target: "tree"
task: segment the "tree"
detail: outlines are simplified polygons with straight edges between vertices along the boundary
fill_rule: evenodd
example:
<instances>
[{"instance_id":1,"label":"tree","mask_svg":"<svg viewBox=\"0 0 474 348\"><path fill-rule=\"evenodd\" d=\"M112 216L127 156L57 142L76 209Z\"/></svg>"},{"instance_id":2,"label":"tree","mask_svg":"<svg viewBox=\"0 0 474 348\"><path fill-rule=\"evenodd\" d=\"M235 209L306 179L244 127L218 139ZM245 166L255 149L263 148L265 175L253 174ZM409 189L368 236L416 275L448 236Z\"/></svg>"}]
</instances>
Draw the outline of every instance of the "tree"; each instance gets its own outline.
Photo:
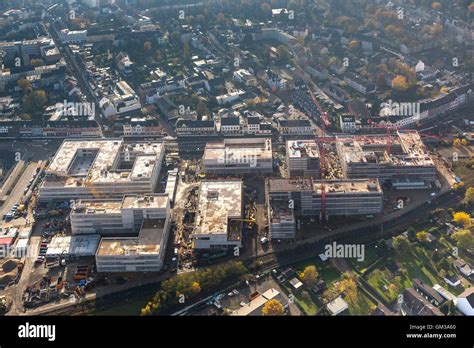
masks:
<instances>
[{"instance_id":1,"label":"tree","mask_svg":"<svg viewBox=\"0 0 474 348\"><path fill-rule=\"evenodd\" d=\"M474 248L474 236L471 230L461 230L454 233L453 234L453 239L456 240L457 244L458 247L466 250Z\"/></svg>"},{"instance_id":2,"label":"tree","mask_svg":"<svg viewBox=\"0 0 474 348\"><path fill-rule=\"evenodd\" d=\"M456 223L461 224L465 227L469 227L470 225L470 215L466 213L461 211L462 212L455 212L453 215L453 221Z\"/></svg>"},{"instance_id":3,"label":"tree","mask_svg":"<svg viewBox=\"0 0 474 348\"><path fill-rule=\"evenodd\" d=\"M29 80L25 79L21 79L17 81L18 86L21 88L24 93L26 93L31 92L32 88L31 83Z\"/></svg>"},{"instance_id":4,"label":"tree","mask_svg":"<svg viewBox=\"0 0 474 348\"><path fill-rule=\"evenodd\" d=\"M344 292L349 299L353 303L357 301L358 293L358 291L357 284L353 276L349 273L344 273L343 275L343 279L339 282L338 287L339 292Z\"/></svg>"},{"instance_id":5,"label":"tree","mask_svg":"<svg viewBox=\"0 0 474 348\"><path fill-rule=\"evenodd\" d=\"M413 241L416 237L416 230L412 227L410 227L407 231L408 239Z\"/></svg>"},{"instance_id":6,"label":"tree","mask_svg":"<svg viewBox=\"0 0 474 348\"><path fill-rule=\"evenodd\" d=\"M355 49L359 48L360 44L360 41L356 40L352 40L349 45L349 49L351 50L355 50Z\"/></svg>"},{"instance_id":7,"label":"tree","mask_svg":"<svg viewBox=\"0 0 474 348\"><path fill-rule=\"evenodd\" d=\"M262 310L262 314L265 316L281 316L285 313L284 306L278 300L274 299L272 299L265 303L265 304Z\"/></svg>"},{"instance_id":8,"label":"tree","mask_svg":"<svg viewBox=\"0 0 474 348\"><path fill-rule=\"evenodd\" d=\"M291 56L291 55L288 49L285 45L279 45L277 48L277 52L279 59L280 62L286 64L290 62Z\"/></svg>"},{"instance_id":9,"label":"tree","mask_svg":"<svg viewBox=\"0 0 474 348\"><path fill-rule=\"evenodd\" d=\"M399 235L393 239L393 241L392 245L394 249L398 254L402 255L406 255L411 252L411 247L410 243L407 238L401 235Z\"/></svg>"},{"instance_id":10,"label":"tree","mask_svg":"<svg viewBox=\"0 0 474 348\"><path fill-rule=\"evenodd\" d=\"M146 41L144 44L144 50L148 52L152 47L152 43L150 41Z\"/></svg>"},{"instance_id":11,"label":"tree","mask_svg":"<svg viewBox=\"0 0 474 348\"><path fill-rule=\"evenodd\" d=\"M42 113L44 105L47 103L47 99L46 92L43 90L36 90L38 91L31 92L24 95L22 99L23 105L24 110L28 113L30 113L34 115L38 115Z\"/></svg>"},{"instance_id":12,"label":"tree","mask_svg":"<svg viewBox=\"0 0 474 348\"><path fill-rule=\"evenodd\" d=\"M416 234L416 238L421 242L425 242L428 241L428 233L425 231L421 231Z\"/></svg>"},{"instance_id":13,"label":"tree","mask_svg":"<svg viewBox=\"0 0 474 348\"><path fill-rule=\"evenodd\" d=\"M469 204L473 204L474 202L474 187L469 187L466 191L464 199L464 202Z\"/></svg>"},{"instance_id":14,"label":"tree","mask_svg":"<svg viewBox=\"0 0 474 348\"><path fill-rule=\"evenodd\" d=\"M441 3L437 2L433 2L431 6L432 8L432 9L436 10L440 10L442 7Z\"/></svg>"},{"instance_id":15,"label":"tree","mask_svg":"<svg viewBox=\"0 0 474 348\"><path fill-rule=\"evenodd\" d=\"M191 51L190 47L188 43L185 43L183 47L183 60L185 63L189 63L191 60Z\"/></svg>"},{"instance_id":16,"label":"tree","mask_svg":"<svg viewBox=\"0 0 474 348\"><path fill-rule=\"evenodd\" d=\"M208 114L209 112L209 111L206 104L204 102L200 101L199 102L196 107L196 112L197 112L199 116L203 116Z\"/></svg>"},{"instance_id":17,"label":"tree","mask_svg":"<svg viewBox=\"0 0 474 348\"><path fill-rule=\"evenodd\" d=\"M409 87L408 81L406 77L402 75L398 75L392 80L392 84L393 88L394 88L401 91L406 91Z\"/></svg>"},{"instance_id":18,"label":"tree","mask_svg":"<svg viewBox=\"0 0 474 348\"><path fill-rule=\"evenodd\" d=\"M267 14L271 12L271 5L270 5L267 3L262 3L260 7L262 12L267 13Z\"/></svg>"},{"instance_id":19,"label":"tree","mask_svg":"<svg viewBox=\"0 0 474 348\"><path fill-rule=\"evenodd\" d=\"M317 281L318 277L318 273L316 268L314 265L310 265L305 268L304 271L299 274L299 276L302 282L311 287L315 285Z\"/></svg>"},{"instance_id":20,"label":"tree","mask_svg":"<svg viewBox=\"0 0 474 348\"><path fill-rule=\"evenodd\" d=\"M201 290L200 284L197 282L193 282L191 286L191 290L193 294L198 294Z\"/></svg>"}]
</instances>

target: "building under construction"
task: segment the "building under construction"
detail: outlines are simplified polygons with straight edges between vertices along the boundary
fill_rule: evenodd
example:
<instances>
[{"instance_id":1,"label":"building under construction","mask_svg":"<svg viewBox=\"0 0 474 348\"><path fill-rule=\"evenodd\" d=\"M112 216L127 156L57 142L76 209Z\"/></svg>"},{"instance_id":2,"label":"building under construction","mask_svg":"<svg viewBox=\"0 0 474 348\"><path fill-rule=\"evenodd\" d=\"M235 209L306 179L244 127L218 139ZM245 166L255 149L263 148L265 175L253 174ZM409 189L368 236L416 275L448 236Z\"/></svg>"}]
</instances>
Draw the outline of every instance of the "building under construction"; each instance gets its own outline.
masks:
<instances>
[{"instance_id":1,"label":"building under construction","mask_svg":"<svg viewBox=\"0 0 474 348\"><path fill-rule=\"evenodd\" d=\"M49 165L46 169L45 179L41 185L39 195L40 201L45 202L57 200L84 199L105 199L116 198L120 199L127 194L147 194L154 192L166 149L162 143L126 142L122 139L92 139L80 140L72 139L64 141Z\"/></svg>"},{"instance_id":2,"label":"building under construction","mask_svg":"<svg viewBox=\"0 0 474 348\"><path fill-rule=\"evenodd\" d=\"M436 180L436 167L417 132L397 132L396 136L374 136L337 138L336 143L337 151L345 177L350 179L369 178L377 178L383 183L391 183L393 187L402 189L429 188Z\"/></svg>"},{"instance_id":3,"label":"building under construction","mask_svg":"<svg viewBox=\"0 0 474 348\"><path fill-rule=\"evenodd\" d=\"M242 213L243 209L242 202L242 192L243 184L241 180L219 180L213 181L209 180L200 182L199 195L197 206L195 225L193 232L193 249L226 249L230 247L242 247L242 228L243 224Z\"/></svg>"},{"instance_id":4,"label":"building under construction","mask_svg":"<svg viewBox=\"0 0 474 348\"><path fill-rule=\"evenodd\" d=\"M241 139L226 139L221 141L211 142L207 143L204 152L202 160L203 168L206 173L219 174L242 174L265 173L271 173L273 169L272 144L271 139L267 138L243 138Z\"/></svg>"},{"instance_id":5,"label":"building under construction","mask_svg":"<svg viewBox=\"0 0 474 348\"><path fill-rule=\"evenodd\" d=\"M286 154L288 166L288 173L290 177L302 176L309 177L320 178L320 166L319 149L315 140L291 140L286 142Z\"/></svg>"},{"instance_id":6,"label":"building under construction","mask_svg":"<svg viewBox=\"0 0 474 348\"><path fill-rule=\"evenodd\" d=\"M323 186L321 181L310 178L292 178L288 179L278 178L271 178L266 180L266 193L269 221L269 234L272 239L294 238L296 231L296 221L295 216L312 216L320 218L334 216L371 215L381 213L383 208L383 192L377 179L334 180L330 181L325 181ZM324 187L324 194L321 188Z\"/></svg>"}]
</instances>

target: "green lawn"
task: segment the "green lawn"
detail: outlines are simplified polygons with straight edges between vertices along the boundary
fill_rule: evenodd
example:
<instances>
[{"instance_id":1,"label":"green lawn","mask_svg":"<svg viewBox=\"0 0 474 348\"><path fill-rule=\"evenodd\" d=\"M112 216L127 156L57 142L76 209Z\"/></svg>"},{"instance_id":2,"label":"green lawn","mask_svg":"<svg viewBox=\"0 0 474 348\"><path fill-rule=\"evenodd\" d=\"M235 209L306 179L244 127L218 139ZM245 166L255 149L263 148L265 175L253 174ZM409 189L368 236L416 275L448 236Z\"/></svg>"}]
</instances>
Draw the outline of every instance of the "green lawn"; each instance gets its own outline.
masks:
<instances>
[{"instance_id":1,"label":"green lawn","mask_svg":"<svg viewBox=\"0 0 474 348\"><path fill-rule=\"evenodd\" d=\"M456 175L456 176L460 177L463 182L465 183L465 187L474 187L474 170L470 169L465 166L470 162L466 160L461 160L457 162L456 162L454 166L454 171Z\"/></svg>"},{"instance_id":2,"label":"green lawn","mask_svg":"<svg viewBox=\"0 0 474 348\"><path fill-rule=\"evenodd\" d=\"M295 302L302 308L306 315L312 316L316 315L317 311L318 311L318 307L314 301L313 300L309 292L309 290L304 290L300 293L292 293L295 297Z\"/></svg>"},{"instance_id":3,"label":"green lawn","mask_svg":"<svg viewBox=\"0 0 474 348\"><path fill-rule=\"evenodd\" d=\"M310 259L293 264L292 266L298 273L304 271L305 267L313 265L316 266L320 279L323 279L328 287L332 283L340 278L341 274L339 271L328 262L323 263L318 256Z\"/></svg>"},{"instance_id":4,"label":"green lawn","mask_svg":"<svg viewBox=\"0 0 474 348\"><path fill-rule=\"evenodd\" d=\"M350 315L368 315L375 309L376 305L359 289L357 294L357 298L353 301L347 296L343 299L348 303L349 307L348 311Z\"/></svg>"},{"instance_id":5,"label":"green lawn","mask_svg":"<svg viewBox=\"0 0 474 348\"><path fill-rule=\"evenodd\" d=\"M388 302L394 301L399 293L404 289L412 287L412 283L413 279L417 278L430 285L438 284L445 285L442 279L429 268L426 266L431 264L434 269L436 267L426 254L426 250L421 247L415 246L412 254L403 255L399 255L395 253L387 261L382 263L367 276L367 280L370 285ZM391 274L386 265L393 262L397 263L402 270L402 274L398 277Z\"/></svg>"},{"instance_id":6,"label":"green lawn","mask_svg":"<svg viewBox=\"0 0 474 348\"><path fill-rule=\"evenodd\" d=\"M363 261L359 261L356 259L351 259L350 262L357 271L361 273L365 272L367 268L380 258L383 254L382 250L380 245L374 244L372 244L365 247L365 257Z\"/></svg>"}]
</instances>

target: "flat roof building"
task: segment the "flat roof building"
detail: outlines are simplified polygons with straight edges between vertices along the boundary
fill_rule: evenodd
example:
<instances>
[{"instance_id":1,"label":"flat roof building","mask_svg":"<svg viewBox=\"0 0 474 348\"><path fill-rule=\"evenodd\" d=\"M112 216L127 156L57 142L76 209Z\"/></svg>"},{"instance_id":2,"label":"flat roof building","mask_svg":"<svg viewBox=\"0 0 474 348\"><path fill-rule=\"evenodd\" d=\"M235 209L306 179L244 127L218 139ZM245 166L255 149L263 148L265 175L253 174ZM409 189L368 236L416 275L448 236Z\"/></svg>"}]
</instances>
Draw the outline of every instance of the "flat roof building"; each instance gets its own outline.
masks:
<instances>
[{"instance_id":1,"label":"flat roof building","mask_svg":"<svg viewBox=\"0 0 474 348\"><path fill-rule=\"evenodd\" d=\"M315 140L289 140L286 144L286 154L288 166L288 173L290 177L301 176L320 178L320 164L319 149Z\"/></svg>"},{"instance_id":2,"label":"flat roof building","mask_svg":"<svg viewBox=\"0 0 474 348\"><path fill-rule=\"evenodd\" d=\"M170 197L166 194L151 194L147 195L126 195L120 200L81 200L76 202L71 211L70 215L72 234L84 234L97 233L103 236L122 235L128 235L137 233L141 227L144 220L167 218L170 214Z\"/></svg>"},{"instance_id":3,"label":"flat roof building","mask_svg":"<svg viewBox=\"0 0 474 348\"><path fill-rule=\"evenodd\" d=\"M271 173L273 170L272 146L271 139L263 138L243 138L241 139L227 139L215 142L209 142L206 144L202 161L205 172L217 174L240 174L263 173Z\"/></svg>"},{"instance_id":4,"label":"flat roof building","mask_svg":"<svg viewBox=\"0 0 474 348\"><path fill-rule=\"evenodd\" d=\"M268 209L270 238L294 238L296 231L295 216L319 216L322 212L322 182L311 178L271 178L266 180L266 196ZM369 215L381 213L383 208L383 192L377 179L359 179L357 180L332 180L324 181L324 185L326 196L325 212L327 216L338 216Z\"/></svg>"},{"instance_id":5,"label":"flat roof building","mask_svg":"<svg viewBox=\"0 0 474 348\"><path fill-rule=\"evenodd\" d=\"M242 247L242 181L238 180L227 180L225 181L202 181L200 185L198 201L197 205L195 225L193 233L193 247L196 249L222 249L230 247Z\"/></svg>"},{"instance_id":6,"label":"flat roof building","mask_svg":"<svg viewBox=\"0 0 474 348\"><path fill-rule=\"evenodd\" d=\"M259 295L247 304L243 306L237 310L233 311L231 315L236 316L261 316L264 305L270 300L274 299L282 302L282 296L278 290L272 288Z\"/></svg>"},{"instance_id":7,"label":"flat roof building","mask_svg":"<svg viewBox=\"0 0 474 348\"><path fill-rule=\"evenodd\" d=\"M139 142L127 143L122 139L88 139L84 140L65 140L59 149L46 170L46 176L40 188L39 200L43 202L58 200L83 199L98 199L121 198L126 194L146 194L154 191L163 160L165 151L163 143L145 143Z\"/></svg>"},{"instance_id":8,"label":"flat roof building","mask_svg":"<svg viewBox=\"0 0 474 348\"><path fill-rule=\"evenodd\" d=\"M96 253L96 264L98 272L157 272L161 270L163 266L166 247L169 235L170 226L169 218L157 219L150 218L144 219L138 236L125 238L102 238Z\"/></svg>"},{"instance_id":9,"label":"flat roof building","mask_svg":"<svg viewBox=\"0 0 474 348\"><path fill-rule=\"evenodd\" d=\"M417 132L397 132L397 136L391 136L390 143L391 154L387 153L387 136L366 136L361 139L357 139L350 137L338 138L336 142L336 149L341 162L342 169L345 177L353 179L364 178L377 178L383 183L390 181L395 188L410 188L409 182L413 182L414 188L429 188L436 179L436 167L421 139Z\"/></svg>"},{"instance_id":10,"label":"flat roof building","mask_svg":"<svg viewBox=\"0 0 474 348\"><path fill-rule=\"evenodd\" d=\"M46 258L63 257L67 258L74 257L84 257L91 256L95 255L97 249L100 241L100 235L96 234L89 234L91 235L77 236L54 236L48 246L46 254Z\"/></svg>"}]
</instances>

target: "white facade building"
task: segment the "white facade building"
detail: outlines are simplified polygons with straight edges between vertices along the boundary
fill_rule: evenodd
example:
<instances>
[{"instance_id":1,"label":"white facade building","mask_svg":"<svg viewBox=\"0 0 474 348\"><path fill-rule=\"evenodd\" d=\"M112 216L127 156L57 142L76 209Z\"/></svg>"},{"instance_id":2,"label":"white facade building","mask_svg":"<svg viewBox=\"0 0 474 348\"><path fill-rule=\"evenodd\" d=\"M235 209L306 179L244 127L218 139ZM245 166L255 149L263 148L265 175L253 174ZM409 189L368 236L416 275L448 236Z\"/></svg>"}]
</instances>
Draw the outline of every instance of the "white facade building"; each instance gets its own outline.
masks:
<instances>
[{"instance_id":1,"label":"white facade building","mask_svg":"<svg viewBox=\"0 0 474 348\"><path fill-rule=\"evenodd\" d=\"M242 181L238 180L229 180L227 181L202 181L200 185L199 195L196 213L195 227L193 233L193 249L223 249L231 247L242 247Z\"/></svg>"}]
</instances>

